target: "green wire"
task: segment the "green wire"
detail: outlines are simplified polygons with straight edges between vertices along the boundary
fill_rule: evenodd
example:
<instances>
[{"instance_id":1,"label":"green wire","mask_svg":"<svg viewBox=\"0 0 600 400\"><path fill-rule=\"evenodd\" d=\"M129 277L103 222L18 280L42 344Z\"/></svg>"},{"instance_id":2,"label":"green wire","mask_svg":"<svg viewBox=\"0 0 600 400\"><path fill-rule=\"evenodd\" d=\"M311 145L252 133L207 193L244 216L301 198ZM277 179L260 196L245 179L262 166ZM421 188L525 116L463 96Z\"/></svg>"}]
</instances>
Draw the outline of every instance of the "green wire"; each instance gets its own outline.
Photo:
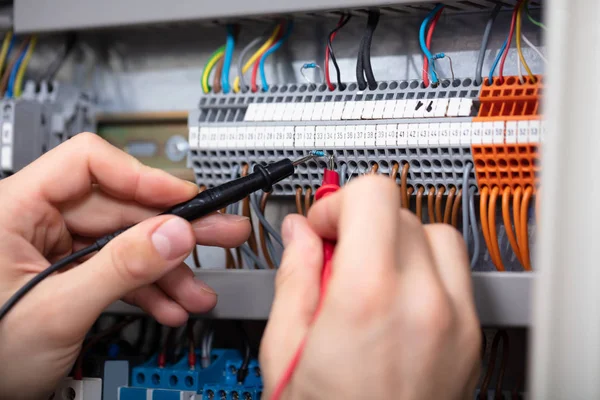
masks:
<instances>
[{"instance_id":1,"label":"green wire","mask_svg":"<svg viewBox=\"0 0 600 400\"><path fill-rule=\"evenodd\" d=\"M223 57L225 50L225 44L216 50L209 58L203 70L201 82L202 88L205 93L209 93L212 89L208 84L210 73L220 58Z\"/></svg>"},{"instance_id":2,"label":"green wire","mask_svg":"<svg viewBox=\"0 0 600 400\"><path fill-rule=\"evenodd\" d=\"M529 1L526 1L525 6L527 16L530 22L539 27L545 30L546 30L546 26L542 23L534 19L531 14L528 5L529 7Z\"/></svg>"}]
</instances>

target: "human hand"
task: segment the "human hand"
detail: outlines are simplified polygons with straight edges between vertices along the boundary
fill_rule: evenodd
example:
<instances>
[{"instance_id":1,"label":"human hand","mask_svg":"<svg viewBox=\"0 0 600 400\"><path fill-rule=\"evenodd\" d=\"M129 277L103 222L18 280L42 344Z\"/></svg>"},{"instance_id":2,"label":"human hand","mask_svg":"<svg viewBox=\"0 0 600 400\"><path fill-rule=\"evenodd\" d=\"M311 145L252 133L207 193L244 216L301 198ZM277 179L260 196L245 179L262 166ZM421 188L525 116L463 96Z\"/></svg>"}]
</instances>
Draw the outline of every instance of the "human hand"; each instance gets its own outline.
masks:
<instances>
[{"instance_id":1,"label":"human hand","mask_svg":"<svg viewBox=\"0 0 600 400\"><path fill-rule=\"evenodd\" d=\"M17 174L0 182L0 304L4 303L16 290L52 263L92 243L94 239L139 222L106 245L101 251L78 266L50 276L25 295L0 323L0 399L46 399L56 385L69 371L78 355L85 335L103 310L119 298L137 305L166 325L177 326L185 323L189 313L201 313L213 308L217 300L216 294L204 283L194 278L194 274L183 262L196 243L214 246L236 247L246 240L250 231L249 221L243 217L215 214L191 223L174 216L155 216L160 210L193 197L199 191L195 185L175 178L162 171L143 166L133 158L113 147L96 135L83 133L48 153Z\"/></svg>"},{"instance_id":2,"label":"human hand","mask_svg":"<svg viewBox=\"0 0 600 400\"><path fill-rule=\"evenodd\" d=\"M306 346L292 378L283 394L284 399L455 399L472 397L479 371L480 331L473 300L470 272L464 242L458 232L448 225L424 225L408 210L399 210L399 191L389 178L370 176L354 180L347 187L313 204L307 219L297 215L288 216L281 229L286 249L277 275L275 299L261 347L260 360L265 382L265 397L269 398L301 341L307 336ZM322 238L337 240L328 290L318 318L310 325L318 302L322 251Z\"/></svg>"}]
</instances>

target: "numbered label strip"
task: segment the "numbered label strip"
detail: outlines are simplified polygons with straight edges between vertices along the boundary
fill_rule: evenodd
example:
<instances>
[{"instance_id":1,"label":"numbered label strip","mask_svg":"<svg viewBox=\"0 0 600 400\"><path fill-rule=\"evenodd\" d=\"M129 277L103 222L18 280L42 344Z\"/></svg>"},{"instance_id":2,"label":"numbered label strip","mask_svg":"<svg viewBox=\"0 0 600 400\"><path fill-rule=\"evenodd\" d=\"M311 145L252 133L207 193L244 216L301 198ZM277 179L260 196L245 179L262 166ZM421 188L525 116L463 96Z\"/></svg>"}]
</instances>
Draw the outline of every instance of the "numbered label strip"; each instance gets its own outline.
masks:
<instances>
[{"instance_id":1,"label":"numbered label strip","mask_svg":"<svg viewBox=\"0 0 600 400\"><path fill-rule=\"evenodd\" d=\"M437 123L365 124L353 124L318 126L231 126L227 127L209 126L195 126L189 128L189 142L191 150L222 149L329 149L392 148L456 146L467 146L480 144L529 143L543 142L545 127L544 121L536 120L513 121Z\"/></svg>"}]
</instances>

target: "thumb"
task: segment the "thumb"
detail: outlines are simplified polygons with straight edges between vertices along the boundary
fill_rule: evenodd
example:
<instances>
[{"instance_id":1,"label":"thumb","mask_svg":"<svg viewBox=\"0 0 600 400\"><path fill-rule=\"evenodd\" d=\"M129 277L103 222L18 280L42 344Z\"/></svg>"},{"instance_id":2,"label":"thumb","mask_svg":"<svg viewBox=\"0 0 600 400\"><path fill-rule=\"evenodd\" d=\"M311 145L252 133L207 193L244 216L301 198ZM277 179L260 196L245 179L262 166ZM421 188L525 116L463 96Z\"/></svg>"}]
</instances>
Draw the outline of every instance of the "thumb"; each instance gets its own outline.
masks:
<instances>
[{"instance_id":1,"label":"thumb","mask_svg":"<svg viewBox=\"0 0 600 400\"><path fill-rule=\"evenodd\" d=\"M306 218L293 214L285 218L282 227L282 235L285 247L281 265L277 273L275 285L275 296L267 326L263 338L260 354L260 363L266 382L266 387L272 386L279 380L282 373L292 358L297 348L307 333L318 303L320 278L323 257L322 240L310 227Z\"/></svg>"},{"instance_id":2,"label":"thumb","mask_svg":"<svg viewBox=\"0 0 600 400\"><path fill-rule=\"evenodd\" d=\"M108 306L132 291L156 281L181 264L195 244L195 238L191 225L182 218L173 216L157 216L132 227L108 243L102 250L79 266L57 276L63 279L59 286L62 287L63 296L78 300L70 304L69 320L76 321L81 326L91 325L100 313Z\"/></svg>"}]
</instances>

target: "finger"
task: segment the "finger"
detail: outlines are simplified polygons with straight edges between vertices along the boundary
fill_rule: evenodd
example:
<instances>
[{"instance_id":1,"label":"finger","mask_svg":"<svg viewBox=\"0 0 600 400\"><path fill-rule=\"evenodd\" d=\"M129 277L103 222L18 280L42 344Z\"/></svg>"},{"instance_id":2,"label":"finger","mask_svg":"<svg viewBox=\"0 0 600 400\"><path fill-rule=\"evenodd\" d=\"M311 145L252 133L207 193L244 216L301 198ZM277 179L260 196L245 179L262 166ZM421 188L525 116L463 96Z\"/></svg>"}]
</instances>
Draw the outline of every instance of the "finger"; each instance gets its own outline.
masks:
<instances>
[{"instance_id":1,"label":"finger","mask_svg":"<svg viewBox=\"0 0 600 400\"><path fill-rule=\"evenodd\" d=\"M309 211L308 216L307 217L312 228L320 237L327 239L336 240L338 236L338 225L340 217L341 209L340 210L347 188L336 192L315 202ZM360 180L358 179L352 181L353 183Z\"/></svg>"},{"instance_id":2,"label":"finger","mask_svg":"<svg viewBox=\"0 0 600 400\"><path fill-rule=\"evenodd\" d=\"M160 210L150 207L146 207L132 201L117 199L99 190L94 190L78 201L69 203L63 206L63 216L69 231L73 234L91 237L103 236L118 229L125 228L158 214ZM195 221L192 224L198 243L209 246L236 247L247 240L251 228L248 217L216 213Z\"/></svg>"},{"instance_id":3,"label":"finger","mask_svg":"<svg viewBox=\"0 0 600 400\"><path fill-rule=\"evenodd\" d=\"M147 313L151 315L161 324L174 327L183 325L188 320L188 312L179 304L175 301L171 299L159 288L154 283L137 289L123 297L123 300L131 304L139 307Z\"/></svg>"},{"instance_id":4,"label":"finger","mask_svg":"<svg viewBox=\"0 0 600 400\"><path fill-rule=\"evenodd\" d=\"M203 313L209 311L216 305L217 299L216 292L200 279L196 279L194 274L187 265L181 264L173 270L157 281L158 287L168 295L173 300L190 313Z\"/></svg>"},{"instance_id":5,"label":"finger","mask_svg":"<svg viewBox=\"0 0 600 400\"><path fill-rule=\"evenodd\" d=\"M330 233L336 228L338 240L334 256L332 285L339 284L339 289L348 293L364 287L376 287L381 280L389 282L396 265L396 246L398 205L400 201L398 188L389 178L380 176L368 176L354 181L342 190L343 196L337 207L331 207L331 201L326 206L328 216L324 216ZM317 234L325 233L323 229L317 230ZM315 215L323 215L322 211L317 211ZM315 219L311 216L311 227ZM318 201L313 208L320 206Z\"/></svg>"},{"instance_id":6,"label":"finger","mask_svg":"<svg viewBox=\"0 0 600 400\"><path fill-rule=\"evenodd\" d=\"M306 334L317 306L319 293L320 275L322 264L322 244L321 240L310 227L304 217L294 214L286 217L282 226L282 235L285 245L285 249L281 265L277 273L275 291L275 296L267 327L263 338L260 355L262 367L268 381L274 382L280 378L281 373L289 362L300 343Z\"/></svg>"},{"instance_id":7,"label":"finger","mask_svg":"<svg viewBox=\"0 0 600 400\"><path fill-rule=\"evenodd\" d=\"M78 267L49 279L45 283L61 290L55 295L64 313L62 319L59 315L56 319L72 331L78 332L85 331L106 307L131 292L158 280L181 264L196 243L190 223L180 218L172 216L158 216L140 223L115 238L93 257Z\"/></svg>"},{"instance_id":8,"label":"finger","mask_svg":"<svg viewBox=\"0 0 600 400\"><path fill-rule=\"evenodd\" d=\"M237 247L249 239L251 228L250 221L248 217L236 215L215 213L194 221L192 224L197 243L202 245L229 248Z\"/></svg>"},{"instance_id":9,"label":"finger","mask_svg":"<svg viewBox=\"0 0 600 400\"><path fill-rule=\"evenodd\" d=\"M468 258L464 241L461 235L454 229L451 226L439 224L427 226L424 229L427 236L436 268L445 289L457 310L466 310L475 311L474 306L472 285Z\"/></svg>"},{"instance_id":10,"label":"finger","mask_svg":"<svg viewBox=\"0 0 600 400\"><path fill-rule=\"evenodd\" d=\"M191 198L199 191L193 183L178 179L163 171L145 166L131 156L121 151L96 135L89 133L82 133L43 155L20 172L20 181L10 180L10 184L19 186L18 190L34 197L40 196L51 203L58 204L80 197L90 192L93 184L98 184L101 189L112 196L120 199L134 201L152 207L166 207ZM36 183L23 187L20 182Z\"/></svg>"},{"instance_id":11,"label":"finger","mask_svg":"<svg viewBox=\"0 0 600 400\"><path fill-rule=\"evenodd\" d=\"M92 237L105 235L113 231L133 225L143 220L156 215L160 212L159 209L143 206L133 201L118 199L96 188L83 197L71 202L66 203L60 207L64 220L69 231L74 234Z\"/></svg>"}]
</instances>

